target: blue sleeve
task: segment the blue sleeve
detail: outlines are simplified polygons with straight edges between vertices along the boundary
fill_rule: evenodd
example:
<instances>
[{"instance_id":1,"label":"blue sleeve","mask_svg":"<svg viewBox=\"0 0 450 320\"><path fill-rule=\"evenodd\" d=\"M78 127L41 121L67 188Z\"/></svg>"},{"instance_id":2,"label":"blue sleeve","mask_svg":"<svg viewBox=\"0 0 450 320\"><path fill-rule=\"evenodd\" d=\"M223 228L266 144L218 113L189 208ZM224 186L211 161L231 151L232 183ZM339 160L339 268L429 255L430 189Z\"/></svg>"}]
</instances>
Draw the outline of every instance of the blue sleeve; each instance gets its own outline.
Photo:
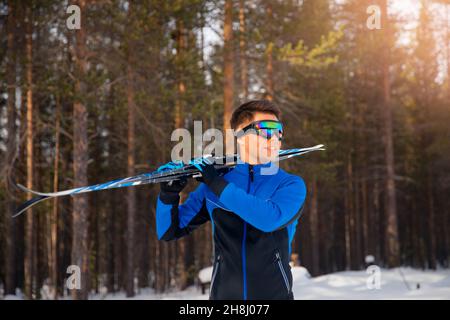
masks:
<instances>
[{"instance_id":1,"label":"blue sleeve","mask_svg":"<svg viewBox=\"0 0 450 320\"><path fill-rule=\"evenodd\" d=\"M167 241L177 239L186 235L204 223L210 220L209 214L206 208L205 191L205 185L202 183L191 193L183 204L179 205L179 195L175 195L172 199L162 198L161 195L158 197L156 209L156 225L158 240L165 240Z\"/></svg>"},{"instance_id":2,"label":"blue sleeve","mask_svg":"<svg viewBox=\"0 0 450 320\"><path fill-rule=\"evenodd\" d=\"M256 195L247 194L245 191L237 187L232 183L228 183L220 195L220 201L229 209L239 216L244 220L256 228L264 232L271 232L276 230L287 223L295 217L303 205L306 197L306 187L304 182L300 177L294 176L290 176L290 178L285 182L280 185L271 198L267 199L260 198Z\"/></svg>"}]
</instances>

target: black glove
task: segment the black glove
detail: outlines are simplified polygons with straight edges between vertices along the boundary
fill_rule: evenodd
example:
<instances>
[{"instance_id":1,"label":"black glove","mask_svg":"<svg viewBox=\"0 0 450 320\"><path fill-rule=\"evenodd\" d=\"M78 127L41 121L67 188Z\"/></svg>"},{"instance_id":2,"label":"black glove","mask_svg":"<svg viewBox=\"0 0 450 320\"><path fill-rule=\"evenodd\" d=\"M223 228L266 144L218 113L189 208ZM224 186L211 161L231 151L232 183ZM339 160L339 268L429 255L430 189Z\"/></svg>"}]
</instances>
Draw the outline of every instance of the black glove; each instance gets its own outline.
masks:
<instances>
[{"instance_id":1,"label":"black glove","mask_svg":"<svg viewBox=\"0 0 450 320\"><path fill-rule=\"evenodd\" d=\"M167 182L162 182L161 185L161 192L172 193L179 193L184 189L187 184L187 178L182 178L179 180L174 180Z\"/></svg>"},{"instance_id":2,"label":"black glove","mask_svg":"<svg viewBox=\"0 0 450 320\"><path fill-rule=\"evenodd\" d=\"M224 190L228 183L224 178L220 176L212 163L205 158L201 163L194 165L202 172L202 179L205 184L219 197L223 190Z\"/></svg>"},{"instance_id":3,"label":"black glove","mask_svg":"<svg viewBox=\"0 0 450 320\"><path fill-rule=\"evenodd\" d=\"M167 182L162 182L160 185L161 190L160 197L161 201L167 204L174 204L179 202L179 193L184 189L187 184L187 178L182 178L179 180L174 180Z\"/></svg>"}]
</instances>

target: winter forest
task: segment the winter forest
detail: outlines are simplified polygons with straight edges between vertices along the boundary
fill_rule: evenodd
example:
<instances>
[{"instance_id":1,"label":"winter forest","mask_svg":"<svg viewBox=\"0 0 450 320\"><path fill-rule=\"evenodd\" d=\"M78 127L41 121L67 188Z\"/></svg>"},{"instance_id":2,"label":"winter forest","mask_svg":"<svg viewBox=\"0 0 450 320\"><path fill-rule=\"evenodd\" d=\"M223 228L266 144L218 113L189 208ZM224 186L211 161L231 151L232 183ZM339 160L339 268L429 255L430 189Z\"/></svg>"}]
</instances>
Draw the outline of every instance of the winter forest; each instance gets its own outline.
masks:
<instances>
[{"instance_id":1,"label":"winter forest","mask_svg":"<svg viewBox=\"0 0 450 320\"><path fill-rule=\"evenodd\" d=\"M449 269L450 263L450 0L161 0L130 1L120 0L64 1L42 0L0 0L0 297L21 292L26 299L87 299L90 294L124 292L130 298L145 287L160 293L185 289L197 283L199 270L212 265L212 226L206 223L189 236L172 242L158 241L155 229L155 206L160 189L158 183L56 198L38 204L17 218L12 218L18 206L32 196L16 188L16 182L37 191L50 192L85 186L152 171L171 159L171 133L177 128L193 129L194 121L202 121L203 128L228 129L232 110L247 100L265 98L279 105L285 127L284 149L326 144L326 150L281 162L282 169L303 177L309 194L292 244L292 262L307 269L313 277L341 271L366 270L365 258L370 254L381 268L409 267L418 270ZM68 266L77 264L81 269L81 290L67 290ZM184 194L196 189L197 181L191 180ZM77 12L81 18L78 29L74 16Z\"/></svg>"}]
</instances>

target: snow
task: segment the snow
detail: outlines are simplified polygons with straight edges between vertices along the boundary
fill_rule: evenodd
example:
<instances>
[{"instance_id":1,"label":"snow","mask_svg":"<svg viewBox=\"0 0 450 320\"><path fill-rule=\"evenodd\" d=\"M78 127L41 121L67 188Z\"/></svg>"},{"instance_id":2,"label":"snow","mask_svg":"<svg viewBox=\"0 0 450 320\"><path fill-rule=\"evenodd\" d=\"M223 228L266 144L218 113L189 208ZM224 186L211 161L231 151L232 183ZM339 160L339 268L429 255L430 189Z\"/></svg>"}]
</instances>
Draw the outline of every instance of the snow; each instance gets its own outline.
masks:
<instances>
[{"instance_id":1,"label":"snow","mask_svg":"<svg viewBox=\"0 0 450 320\"><path fill-rule=\"evenodd\" d=\"M311 277L307 269L300 267L292 267L293 283L293 289L295 300L338 300L342 299L369 300L385 299L389 300L398 299L441 299L450 300L450 269L426 270L421 270L409 268L379 269L379 289L375 286L371 286L374 275L365 270L359 271L346 271L333 273L316 277ZM157 293L152 289L148 288L142 289L131 299L142 300L205 300L209 298L207 289L206 294L202 295L200 287L192 286L183 291L175 290L165 293ZM113 293L102 291L102 293L90 295L91 299L99 300L103 299L112 300L119 300L126 299L125 292ZM212 267L204 269L199 276L207 280L211 278ZM22 299L21 295L8 295L3 299Z\"/></svg>"},{"instance_id":2,"label":"snow","mask_svg":"<svg viewBox=\"0 0 450 320\"><path fill-rule=\"evenodd\" d=\"M441 299L450 300L450 269L441 269L436 271L428 270L424 271L410 268L380 269L380 284L379 288L368 289L367 283L372 274L368 273L364 270L360 271L348 271L338 272L317 277L311 277L307 269L303 267L292 267L293 283L293 289L295 300L330 300L353 299L357 300L400 299ZM202 295L199 288L193 286L183 291L175 291L163 294L157 294L152 290L144 290L132 299L165 299L176 300L180 299L207 300L208 294ZM212 267L202 270L200 277L204 277L207 281L211 277ZM103 298L107 299L124 299L126 295L121 293L113 295L109 294ZM403 281L402 272L407 284ZM418 290L416 284L420 285Z\"/></svg>"},{"instance_id":3,"label":"snow","mask_svg":"<svg viewBox=\"0 0 450 320\"><path fill-rule=\"evenodd\" d=\"M367 285L367 279L371 276L364 271L351 271L339 272L314 278L307 282L299 283L294 282L294 286L293 290L296 299L353 299L357 300L394 299L450 299L450 270L428 271L416 270L409 268L394 269L380 269L380 288L369 289ZM406 282L402 278L401 272L403 272Z\"/></svg>"},{"instance_id":4,"label":"snow","mask_svg":"<svg viewBox=\"0 0 450 320\"><path fill-rule=\"evenodd\" d=\"M293 278L294 287L297 285L302 285L311 281L311 277L307 269L303 267L291 267L291 271Z\"/></svg>"},{"instance_id":5,"label":"snow","mask_svg":"<svg viewBox=\"0 0 450 320\"><path fill-rule=\"evenodd\" d=\"M200 288L193 286L189 286L186 290L180 291L175 290L167 293L156 293L153 289L149 288L141 289L138 294L131 298L126 298L125 292L121 292L112 294L102 295L99 294L91 296L90 299L95 300L122 300L126 299L139 300L208 300L209 297L208 294L202 295ZM205 291L208 292L208 290Z\"/></svg>"},{"instance_id":6,"label":"snow","mask_svg":"<svg viewBox=\"0 0 450 320\"><path fill-rule=\"evenodd\" d=\"M366 265L367 264L373 264L375 261L375 257L372 255L367 255L365 258Z\"/></svg>"},{"instance_id":7,"label":"snow","mask_svg":"<svg viewBox=\"0 0 450 320\"><path fill-rule=\"evenodd\" d=\"M6 295L4 298L4 300L23 300L23 298L19 296L13 295Z\"/></svg>"},{"instance_id":8,"label":"snow","mask_svg":"<svg viewBox=\"0 0 450 320\"><path fill-rule=\"evenodd\" d=\"M213 268L212 266L205 268L200 270L198 277L201 283L209 283L211 280Z\"/></svg>"}]
</instances>

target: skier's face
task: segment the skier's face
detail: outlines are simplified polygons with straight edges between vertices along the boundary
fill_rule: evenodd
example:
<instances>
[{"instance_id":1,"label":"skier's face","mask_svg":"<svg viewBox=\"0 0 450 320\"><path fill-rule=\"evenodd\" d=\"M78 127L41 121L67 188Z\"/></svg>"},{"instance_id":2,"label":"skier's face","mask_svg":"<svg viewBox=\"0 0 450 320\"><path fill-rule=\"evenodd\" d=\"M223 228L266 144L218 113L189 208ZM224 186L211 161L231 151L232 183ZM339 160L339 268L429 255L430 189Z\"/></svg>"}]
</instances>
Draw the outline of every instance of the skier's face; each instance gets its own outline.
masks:
<instances>
[{"instance_id":1,"label":"skier's face","mask_svg":"<svg viewBox=\"0 0 450 320\"><path fill-rule=\"evenodd\" d=\"M237 139L238 145L240 149L241 158L255 163L252 164L261 163L266 163L275 160L281 147L281 142L275 134L269 139L256 134L247 134ZM241 130L253 122L264 120L273 120L278 121L278 119L275 115L257 112L251 121L244 122L236 128L237 132Z\"/></svg>"}]
</instances>

